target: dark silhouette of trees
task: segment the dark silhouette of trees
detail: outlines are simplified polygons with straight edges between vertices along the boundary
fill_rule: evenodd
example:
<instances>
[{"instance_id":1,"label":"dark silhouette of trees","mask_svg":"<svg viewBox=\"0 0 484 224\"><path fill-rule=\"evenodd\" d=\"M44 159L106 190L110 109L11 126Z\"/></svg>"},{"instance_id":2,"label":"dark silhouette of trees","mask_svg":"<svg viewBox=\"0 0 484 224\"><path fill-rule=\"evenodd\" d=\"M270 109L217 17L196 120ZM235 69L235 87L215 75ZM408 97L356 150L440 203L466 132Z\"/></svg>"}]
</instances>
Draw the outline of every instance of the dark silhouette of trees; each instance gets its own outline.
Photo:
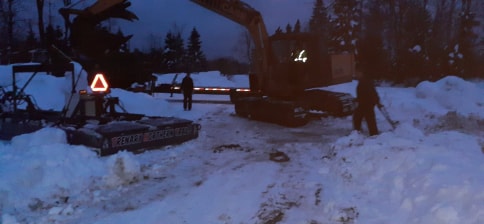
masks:
<instances>
[{"instance_id":1,"label":"dark silhouette of trees","mask_svg":"<svg viewBox=\"0 0 484 224\"><path fill-rule=\"evenodd\" d=\"M463 77L467 77L479 75L479 67L483 58L483 51L479 44L480 40L476 34L477 26L481 26L475 13L481 11L484 4L470 0L443 0L439 1L417 0L358 0L336 1L332 4L331 12L324 7L324 0L315 0L312 15L309 21L309 31L321 33L323 46L325 40L330 42L330 53L347 52L354 53L356 57L357 69L376 78L385 79L400 83L412 84L418 81L430 79L434 80L445 75L457 75ZM328 20L328 14L332 14L332 19ZM325 35L332 35L325 39ZM329 20L332 25L327 25Z\"/></svg>"},{"instance_id":2,"label":"dark silhouette of trees","mask_svg":"<svg viewBox=\"0 0 484 224\"><path fill-rule=\"evenodd\" d=\"M45 34L46 30L44 28L44 19L43 21L44 13L44 0L36 0L37 11L38 19L38 27L39 35L41 46L44 46L45 48ZM49 25L51 25L50 23Z\"/></svg>"},{"instance_id":3,"label":"dark silhouette of trees","mask_svg":"<svg viewBox=\"0 0 484 224\"><path fill-rule=\"evenodd\" d=\"M16 23L19 11L19 7L20 1L16 0L0 0L0 29L1 27L0 34L0 46L2 58L2 63L10 63L10 59L11 55L16 48L19 41L14 38L14 29L17 24Z\"/></svg>"},{"instance_id":4,"label":"dark silhouette of trees","mask_svg":"<svg viewBox=\"0 0 484 224\"><path fill-rule=\"evenodd\" d=\"M358 46L359 54L357 60L357 70L376 79L388 78L388 75L390 71L390 62L387 50L384 43L385 37L385 22L386 14L384 10L381 6L381 2L377 0L369 1L368 11L368 15L364 17L363 23L365 24L365 28L362 31L362 35Z\"/></svg>"},{"instance_id":5,"label":"dark silhouette of trees","mask_svg":"<svg viewBox=\"0 0 484 224\"><path fill-rule=\"evenodd\" d=\"M201 44L200 35L196 29L197 28L193 28L191 32L188 40L185 58L186 58L185 62L186 72L196 72L205 71L207 68L207 61L205 56L202 50L201 49Z\"/></svg>"},{"instance_id":6,"label":"dark silhouette of trees","mask_svg":"<svg viewBox=\"0 0 484 224\"><path fill-rule=\"evenodd\" d=\"M293 31L292 26L288 23L286 26L286 33L292 33Z\"/></svg>"},{"instance_id":7,"label":"dark silhouette of trees","mask_svg":"<svg viewBox=\"0 0 484 224\"><path fill-rule=\"evenodd\" d=\"M399 39L399 43L396 43L396 53L395 58L396 64L395 68L397 71L395 80L398 82L403 82L410 79L420 79L417 77L425 77L429 75L429 71L428 67L430 60L428 53L428 48L430 39L431 25L431 17L429 12L422 3L422 1L413 0L406 3L404 16L401 20L401 27L398 34L402 36Z\"/></svg>"},{"instance_id":8,"label":"dark silhouette of trees","mask_svg":"<svg viewBox=\"0 0 484 224\"><path fill-rule=\"evenodd\" d=\"M356 44L358 40L359 36L360 26L359 22L360 20L360 14L361 10L358 8L360 5L358 0L346 0L344 1L335 1L333 5L334 18L330 20L331 26L331 30L330 35L331 42L330 47L333 52L347 52L357 54L356 48Z\"/></svg>"},{"instance_id":9,"label":"dark silhouette of trees","mask_svg":"<svg viewBox=\"0 0 484 224\"><path fill-rule=\"evenodd\" d=\"M472 5L472 0L462 0L462 7L459 13L458 18L458 25L457 34L455 38L455 45L453 45L453 51L449 55L449 62L451 66L451 71L458 75L462 77L470 77L477 73L477 69L480 62L478 62L478 53L476 47L477 40L478 37L474 30L475 27L479 25L479 23L476 19L476 13L471 9Z\"/></svg>"},{"instance_id":10,"label":"dark silhouette of trees","mask_svg":"<svg viewBox=\"0 0 484 224\"><path fill-rule=\"evenodd\" d=\"M185 54L184 41L182 37L180 32L174 33L171 31L166 34L165 40L165 44L163 52L163 59L162 63L164 68L167 72L184 72L184 62Z\"/></svg>"},{"instance_id":11,"label":"dark silhouette of trees","mask_svg":"<svg viewBox=\"0 0 484 224\"><path fill-rule=\"evenodd\" d=\"M301 24L299 19L298 19L295 24L294 27L293 33L294 31L294 33L298 33L301 32Z\"/></svg>"},{"instance_id":12,"label":"dark silhouette of trees","mask_svg":"<svg viewBox=\"0 0 484 224\"><path fill-rule=\"evenodd\" d=\"M309 21L309 32L315 33L319 37L321 49L321 52L326 52L328 51L329 35L330 28L329 27L329 20L328 11L324 4L323 0L315 0L314 6L313 9L312 14Z\"/></svg>"}]
</instances>

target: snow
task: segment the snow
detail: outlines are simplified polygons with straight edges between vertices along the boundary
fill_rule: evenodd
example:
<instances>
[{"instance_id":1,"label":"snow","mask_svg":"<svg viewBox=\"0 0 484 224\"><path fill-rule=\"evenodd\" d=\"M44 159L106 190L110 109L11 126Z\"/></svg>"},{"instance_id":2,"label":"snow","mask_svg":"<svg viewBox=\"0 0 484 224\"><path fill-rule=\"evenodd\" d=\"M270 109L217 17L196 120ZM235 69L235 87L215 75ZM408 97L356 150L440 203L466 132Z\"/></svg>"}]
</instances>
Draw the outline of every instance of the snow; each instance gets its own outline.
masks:
<instances>
[{"instance_id":1,"label":"snow","mask_svg":"<svg viewBox=\"0 0 484 224\"><path fill-rule=\"evenodd\" d=\"M482 81L467 81L451 75L435 82L423 82L414 88L400 88L382 85L377 88L382 102L392 117L401 123L394 131L380 113L376 112L380 135L368 137L366 132L358 133L351 130L351 117L341 118L327 117L314 120L304 127L287 128L237 117L231 104L195 104L192 111L183 111L182 106L171 99L181 99L180 95L135 93L113 88L111 95L119 97L125 109L132 113L185 118L201 124L200 136L196 139L180 144L136 154L124 151L108 157L99 157L88 147L67 145L63 131L55 128L44 128L34 133L18 136L7 142L0 142L0 215L2 224L35 223L283 223L291 224L318 223L484 223L484 104L484 86ZM25 90L32 95L42 109L61 110L65 102L68 79L39 74ZM194 74L196 85L224 86L229 84L247 86L247 81L229 81L217 72ZM355 94L357 81L324 88L330 90ZM10 85L11 66L4 66L0 68L2 87ZM291 159L287 162L273 162L269 155L275 152L283 152ZM194 99L210 98L215 96L195 95ZM18 83L25 82L28 77L18 77ZM168 74L167 79L170 84L174 74ZM76 74L82 73L77 65Z\"/></svg>"}]
</instances>

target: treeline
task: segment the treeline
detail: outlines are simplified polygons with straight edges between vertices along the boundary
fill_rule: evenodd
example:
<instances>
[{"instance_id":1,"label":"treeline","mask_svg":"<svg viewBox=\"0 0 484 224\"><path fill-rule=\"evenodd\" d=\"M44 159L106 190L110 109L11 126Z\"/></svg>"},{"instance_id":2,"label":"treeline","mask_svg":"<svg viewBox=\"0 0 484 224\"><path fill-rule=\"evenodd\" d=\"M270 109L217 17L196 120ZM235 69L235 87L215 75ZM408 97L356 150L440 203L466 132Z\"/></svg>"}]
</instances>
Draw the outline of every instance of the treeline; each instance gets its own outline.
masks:
<instances>
[{"instance_id":1,"label":"treeline","mask_svg":"<svg viewBox=\"0 0 484 224\"><path fill-rule=\"evenodd\" d=\"M465 78L478 77L483 78L484 51L483 24L478 23L483 20L484 2L477 0L340 0L332 1L314 0L311 17L308 21L297 21L293 24L287 24L283 29L279 28L275 32L314 32L321 36L321 40L331 53L347 52L356 54L357 69L378 79L385 79L400 83L422 80L434 80L446 75L457 75ZM21 61L30 61L33 55L44 55L49 52L33 49L46 49L53 44L69 54L69 48L64 27L52 25L50 19L45 28L43 18L43 0L36 0L39 16L36 22L20 18L21 10L28 2L19 0L0 0L0 63L11 63ZM165 35L163 47L154 47L145 52L124 47L122 51L143 62L147 66L157 73L216 70L226 74L246 73L249 67L233 58L224 58L207 60L201 49L202 45L198 31L194 27L189 36L184 39L180 32L170 31ZM64 1L65 6L71 1Z\"/></svg>"},{"instance_id":2,"label":"treeline","mask_svg":"<svg viewBox=\"0 0 484 224\"><path fill-rule=\"evenodd\" d=\"M168 31L164 39L164 47L156 47L156 44L150 47L149 53L144 53L137 49L132 52L150 64L154 72L161 73L203 72L201 71L217 70L224 74L246 74L249 68L248 64L240 62L234 58L223 57L210 60L207 59L202 49L202 43L200 39L200 35L196 28L193 28L187 40L183 39L180 31Z\"/></svg>"},{"instance_id":3,"label":"treeline","mask_svg":"<svg viewBox=\"0 0 484 224\"><path fill-rule=\"evenodd\" d=\"M17 0L0 0L0 64L6 64L31 61L42 62L49 60L56 62L61 56L57 50L52 50L50 46L54 45L69 57L73 55L69 45L68 34L64 26L54 25L53 17L51 11L57 12L57 10L51 10L49 4L49 15L44 15L45 8L43 0L28 2ZM144 69L159 73L180 72L197 72L211 70L219 70L225 74L234 74L247 73L249 66L232 58L217 58L209 61L202 50L202 44L198 31L194 27L185 40L180 31L168 31L164 39L164 47L153 47L147 52L129 48L128 43L119 49L119 56L113 56L109 58L116 64L142 64ZM31 8L35 3L37 7L37 21L35 22L31 19L25 19L25 8ZM102 23L100 28L110 32L114 29L111 25ZM132 81L135 77L120 77L120 80ZM63 1L65 6L71 5L71 1ZM120 37L124 36L119 28L117 33ZM141 77L140 81L145 81L148 77ZM45 17L49 18L47 22L43 21ZM130 84L123 83L122 87Z\"/></svg>"},{"instance_id":4,"label":"treeline","mask_svg":"<svg viewBox=\"0 0 484 224\"><path fill-rule=\"evenodd\" d=\"M323 0L315 0L311 17L306 26L307 31L320 33L322 41L327 45L330 52L347 52L356 54L357 69L378 79L385 79L400 83L422 80L434 80L446 75L455 75L466 78L477 77L484 78L484 38L478 36L478 32L484 32L483 25L479 23L479 17L483 21L484 2L475 0L441 0L437 1L421 0L356 0L334 1L329 5L325 5ZM296 21L294 25L288 24L285 29L286 32L296 32L301 29L300 21ZM476 13L481 13L478 18ZM283 32L279 27L278 32Z\"/></svg>"}]
</instances>

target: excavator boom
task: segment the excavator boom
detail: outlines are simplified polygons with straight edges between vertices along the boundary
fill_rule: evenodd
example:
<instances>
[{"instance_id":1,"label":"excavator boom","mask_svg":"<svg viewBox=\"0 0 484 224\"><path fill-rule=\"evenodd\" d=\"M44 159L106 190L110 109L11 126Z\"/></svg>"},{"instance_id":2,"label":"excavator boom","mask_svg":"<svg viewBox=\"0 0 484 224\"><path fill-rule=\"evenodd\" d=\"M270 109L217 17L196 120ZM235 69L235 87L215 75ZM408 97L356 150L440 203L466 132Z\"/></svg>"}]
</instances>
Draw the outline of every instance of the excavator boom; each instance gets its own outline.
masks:
<instances>
[{"instance_id":1,"label":"excavator boom","mask_svg":"<svg viewBox=\"0 0 484 224\"><path fill-rule=\"evenodd\" d=\"M115 5L116 5L126 1L124 0L99 0L85 10L87 10L88 11L94 15L98 14Z\"/></svg>"},{"instance_id":2,"label":"excavator boom","mask_svg":"<svg viewBox=\"0 0 484 224\"><path fill-rule=\"evenodd\" d=\"M264 73L268 68L268 63L271 51L269 41L269 36L262 16L260 12L250 6L246 3L239 0L190 0L193 2L205 8L229 19L245 27L249 33L254 43L253 66L252 74L257 77L257 88L264 86L264 82L268 82L266 75L269 73Z\"/></svg>"}]
</instances>

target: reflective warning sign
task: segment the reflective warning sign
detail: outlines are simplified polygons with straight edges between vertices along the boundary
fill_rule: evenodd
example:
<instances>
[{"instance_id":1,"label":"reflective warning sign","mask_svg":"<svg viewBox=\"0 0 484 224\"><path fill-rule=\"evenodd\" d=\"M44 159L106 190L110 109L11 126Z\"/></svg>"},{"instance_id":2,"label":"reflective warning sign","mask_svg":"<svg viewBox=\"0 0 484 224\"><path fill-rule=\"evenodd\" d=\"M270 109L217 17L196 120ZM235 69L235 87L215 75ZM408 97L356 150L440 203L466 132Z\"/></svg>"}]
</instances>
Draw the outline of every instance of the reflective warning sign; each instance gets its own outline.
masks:
<instances>
[{"instance_id":1,"label":"reflective warning sign","mask_svg":"<svg viewBox=\"0 0 484 224\"><path fill-rule=\"evenodd\" d=\"M107 91L109 87L107 83L103 74L99 73L97 74L96 74L92 83L91 86L90 86L93 92L105 92Z\"/></svg>"}]
</instances>

